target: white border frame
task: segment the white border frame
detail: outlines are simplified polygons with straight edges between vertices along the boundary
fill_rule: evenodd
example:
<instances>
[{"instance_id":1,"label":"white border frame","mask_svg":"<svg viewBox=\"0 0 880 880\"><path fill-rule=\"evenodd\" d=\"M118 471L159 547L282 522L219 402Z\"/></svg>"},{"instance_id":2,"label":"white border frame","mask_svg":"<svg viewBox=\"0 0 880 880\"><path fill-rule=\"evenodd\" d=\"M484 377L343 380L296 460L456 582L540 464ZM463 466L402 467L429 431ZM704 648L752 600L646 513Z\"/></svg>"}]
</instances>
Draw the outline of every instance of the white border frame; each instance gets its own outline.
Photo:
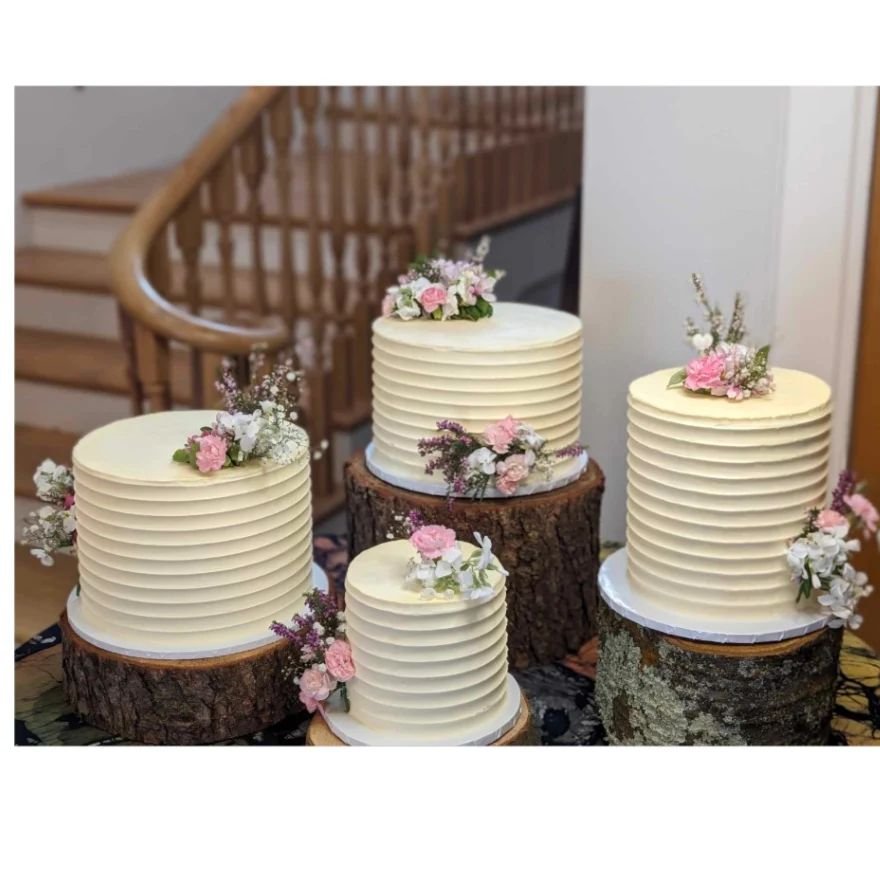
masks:
<instances>
[{"instance_id":1,"label":"white border frame","mask_svg":"<svg viewBox=\"0 0 880 880\"><path fill-rule=\"evenodd\" d=\"M779 218L776 311L773 362L814 372L830 383L834 398L831 456L831 474L847 465L865 252L878 88L861 87L794 87L790 89Z\"/></svg>"}]
</instances>

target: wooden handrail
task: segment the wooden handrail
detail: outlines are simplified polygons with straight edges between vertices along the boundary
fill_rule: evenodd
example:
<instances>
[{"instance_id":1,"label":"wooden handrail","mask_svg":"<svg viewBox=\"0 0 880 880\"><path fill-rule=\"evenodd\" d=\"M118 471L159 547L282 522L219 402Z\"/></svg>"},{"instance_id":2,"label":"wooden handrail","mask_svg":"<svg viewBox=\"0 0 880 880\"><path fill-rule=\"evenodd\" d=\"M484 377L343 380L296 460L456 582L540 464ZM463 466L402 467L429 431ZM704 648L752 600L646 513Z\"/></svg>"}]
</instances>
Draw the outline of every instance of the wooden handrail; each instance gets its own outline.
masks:
<instances>
[{"instance_id":1,"label":"wooden handrail","mask_svg":"<svg viewBox=\"0 0 880 880\"><path fill-rule=\"evenodd\" d=\"M290 330L278 315L263 316L251 327L218 322L188 312L168 302L169 291L158 291L148 276L147 268L151 250L157 238L238 139L242 137L260 115L284 89L280 87L252 87L224 114L156 192L144 202L114 246L110 256L111 277L115 292L123 309L159 336L186 344L201 350L226 354L246 354L258 346L274 352L290 342Z\"/></svg>"}]
</instances>

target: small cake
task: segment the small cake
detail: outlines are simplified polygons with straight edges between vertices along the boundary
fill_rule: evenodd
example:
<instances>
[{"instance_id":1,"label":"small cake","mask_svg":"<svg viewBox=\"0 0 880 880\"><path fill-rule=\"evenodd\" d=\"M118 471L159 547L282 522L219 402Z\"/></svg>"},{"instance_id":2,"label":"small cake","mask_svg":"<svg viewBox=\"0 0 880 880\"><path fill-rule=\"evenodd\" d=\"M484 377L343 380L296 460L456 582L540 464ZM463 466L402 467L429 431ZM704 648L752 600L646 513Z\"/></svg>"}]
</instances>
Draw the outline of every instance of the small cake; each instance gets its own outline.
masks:
<instances>
[{"instance_id":1,"label":"small cake","mask_svg":"<svg viewBox=\"0 0 880 880\"><path fill-rule=\"evenodd\" d=\"M416 488L416 484L434 485L440 495L445 489L442 474L425 474L425 460L418 452L418 440L435 435L438 420L452 420L471 432L483 432L489 424L510 417L527 424L557 450L578 442L581 432L582 334L580 319L565 312L524 304L504 302L495 304L492 316L482 320L404 320L395 316L378 318L373 325L373 449L368 461L376 474L394 485ZM579 473L584 464L574 457L558 461L553 467L556 477Z\"/></svg>"},{"instance_id":2,"label":"small cake","mask_svg":"<svg viewBox=\"0 0 880 880\"><path fill-rule=\"evenodd\" d=\"M306 452L287 465L252 459L242 465L206 473L172 460L173 449L216 418L214 411L170 411L121 420L95 430L79 441L72 454L75 481L79 594L69 605L71 623L84 638L111 650L138 655L207 656L237 651L276 639L268 628L274 619L287 619L302 608L305 593L312 585L312 540L310 462Z\"/></svg>"},{"instance_id":3,"label":"small cake","mask_svg":"<svg viewBox=\"0 0 880 880\"><path fill-rule=\"evenodd\" d=\"M428 744L465 743L487 737L494 741L512 724L520 701L517 692L511 715L512 680L508 673L505 575L501 570L486 571L489 587L476 599L459 595L426 599L418 586L407 582L407 569L415 553L409 541L395 540L374 547L358 555L349 566L346 581L346 633L357 672L347 685L350 710L347 717L370 732L379 742ZM457 545L466 557L479 548L461 541Z\"/></svg>"},{"instance_id":4,"label":"small cake","mask_svg":"<svg viewBox=\"0 0 880 880\"><path fill-rule=\"evenodd\" d=\"M650 598L658 608L680 615L736 621L757 621L795 610L796 593L786 561L787 544L801 531L807 509L821 505L827 488L831 423L831 392L825 381L796 370L774 369L774 393L738 400L667 387L673 369L666 369L637 379L630 385L628 403L627 559L629 579L634 591Z\"/></svg>"}]
</instances>

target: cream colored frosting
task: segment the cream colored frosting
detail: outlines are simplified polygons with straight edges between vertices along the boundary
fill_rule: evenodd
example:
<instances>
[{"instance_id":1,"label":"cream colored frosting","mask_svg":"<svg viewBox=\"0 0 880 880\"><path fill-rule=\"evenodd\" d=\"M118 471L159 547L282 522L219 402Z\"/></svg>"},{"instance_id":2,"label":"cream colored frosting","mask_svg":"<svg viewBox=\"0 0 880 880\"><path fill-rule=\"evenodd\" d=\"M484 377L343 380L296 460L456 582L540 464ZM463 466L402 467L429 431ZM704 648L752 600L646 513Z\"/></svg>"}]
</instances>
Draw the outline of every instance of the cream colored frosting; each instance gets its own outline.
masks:
<instances>
[{"instance_id":1,"label":"cream colored frosting","mask_svg":"<svg viewBox=\"0 0 880 880\"><path fill-rule=\"evenodd\" d=\"M405 584L406 562L416 554L408 541L398 540L378 545L358 555L349 566L346 582L346 631L356 668L356 675L348 684L351 717L373 730L395 732L408 738L429 742L467 733L503 704L507 693L507 631L505 578L498 572L489 572L494 594L484 599L421 599L417 588ZM476 547L459 542L466 557Z\"/></svg>"},{"instance_id":2,"label":"cream colored frosting","mask_svg":"<svg viewBox=\"0 0 880 880\"><path fill-rule=\"evenodd\" d=\"M674 367L635 380L629 388L627 527L628 578L635 589L674 613L752 621L793 609L796 596L785 561L786 542L799 533L806 510L822 502L827 488L831 418L831 397L828 385L814 376L794 370L774 369L776 391L770 395L737 402L666 387Z\"/></svg>"},{"instance_id":3,"label":"cream colored frosting","mask_svg":"<svg viewBox=\"0 0 880 880\"><path fill-rule=\"evenodd\" d=\"M211 652L265 638L272 620L287 620L304 606L304 594L312 583L311 490L308 455L285 467L257 461L208 474L171 460L172 453L203 426L214 422L214 411L171 411L125 419L97 429L81 439L72 452L76 499L81 622L84 632L95 631L121 648L142 651L199 653Z\"/></svg>"},{"instance_id":4,"label":"cream colored frosting","mask_svg":"<svg viewBox=\"0 0 880 880\"><path fill-rule=\"evenodd\" d=\"M581 321L575 316L547 308L517 303L496 303L493 317L475 322L461 321L401 320L397 318L379 318L373 324L373 431L376 461L385 471L406 479L418 478L442 484L442 476L425 477L425 460L417 452L417 440L435 435L438 419L458 420L469 431L480 432L490 423L511 415L528 423L556 448L578 442L580 434L581 400Z\"/></svg>"}]
</instances>

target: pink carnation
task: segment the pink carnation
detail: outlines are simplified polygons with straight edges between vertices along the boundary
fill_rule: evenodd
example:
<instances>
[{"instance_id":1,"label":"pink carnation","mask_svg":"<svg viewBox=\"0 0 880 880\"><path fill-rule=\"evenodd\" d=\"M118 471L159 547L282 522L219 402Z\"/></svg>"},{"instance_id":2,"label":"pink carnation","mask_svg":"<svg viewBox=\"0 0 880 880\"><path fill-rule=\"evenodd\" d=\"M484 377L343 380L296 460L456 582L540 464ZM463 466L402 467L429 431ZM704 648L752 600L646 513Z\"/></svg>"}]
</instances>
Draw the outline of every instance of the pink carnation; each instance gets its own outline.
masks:
<instances>
[{"instance_id":1,"label":"pink carnation","mask_svg":"<svg viewBox=\"0 0 880 880\"><path fill-rule=\"evenodd\" d=\"M862 521L865 531L869 535L876 532L880 523L880 515L874 505L866 498L860 494L857 493L844 496L843 500L857 517Z\"/></svg>"},{"instance_id":2,"label":"pink carnation","mask_svg":"<svg viewBox=\"0 0 880 880\"><path fill-rule=\"evenodd\" d=\"M199 471L204 473L216 471L222 468L225 462L228 448L225 438L212 434L205 434L198 438L198 450L196 454L196 464Z\"/></svg>"},{"instance_id":3,"label":"pink carnation","mask_svg":"<svg viewBox=\"0 0 880 880\"><path fill-rule=\"evenodd\" d=\"M75 505L75 493L69 493L64 496L63 502L63 509L68 510Z\"/></svg>"},{"instance_id":4,"label":"pink carnation","mask_svg":"<svg viewBox=\"0 0 880 880\"><path fill-rule=\"evenodd\" d=\"M456 533L452 530L443 526L433 525L426 525L414 531L410 538L410 542L421 555L428 559L439 559L445 551L450 549L455 545Z\"/></svg>"},{"instance_id":5,"label":"pink carnation","mask_svg":"<svg viewBox=\"0 0 880 880\"><path fill-rule=\"evenodd\" d=\"M500 454L507 452L512 441L516 438L521 422L509 415L505 418L495 423L489 425L484 432L484 437L489 446L496 452Z\"/></svg>"},{"instance_id":6,"label":"pink carnation","mask_svg":"<svg viewBox=\"0 0 880 880\"><path fill-rule=\"evenodd\" d=\"M382 314L385 317L389 317L393 314L395 306L395 298L392 294L388 294L383 298L381 306Z\"/></svg>"},{"instance_id":7,"label":"pink carnation","mask_svg":"<svg viewBox=\"0 0 880 880\"><path fill-rule=\"evenodd\" d=\"M827 507L821 511L816 518L816 524L819 529L830 529L849 524L847 518L838 512Z\"/></svg>"},{"instance_id":8,"label":"pink carnation","mask_svg":"<svg viewBox=\"0 0 880 880\"><path fill-rule=\"evenodd\" d=\"M529 471L524 454L513 455L497 464L496 468L495 487L505 495L511 495L515 493L520 482L528 476Z\"/></svg>"},{"instance_id":9,"label":"pink carnation","mask_svg":"<svg viewBox=\"0 0 880 880\"><path fill-rule=\"evenodd\" d=\"M441 307L445 304L447 297L447 293L446 289L438 285L432 285L421 291L418 295L418 299L425 311L429 314L439 307Z\"/></svg>"},{"instance_id":10,"label":"pink carnation","mask_svg":"<svg viewBox=\"0 0 880 880\"><path fill-rule=\"evenodd\" d=\"M684 383L685 387L691 391L709 391L715 394L723 394L726 390L723 375L725 367L725 359L721 354L709 353L691 360L686 367L687 376Z\"/></svg>"},{"instance_id":11,"label":"pink carnation","mask_svg":"<svg viewBox=\"0 0 880 880\"><path fill-rule=\"evenodd\" d=\"M325 662L329 673L339 682L346 682L355 676L355 668L349 643L345 640L337 639L325 651Z\"/></svg>"},{"instance_id":12,"label":"pink carnation","mask_svg":"<svg viewBox=\"0 0 880 880\"><path fill-rule=\"evenodd\" d=\"M320 671L317 666L313 666L304 671L300 679L300 700L310 713L321 708L320 704L328 698L335 684L328 673Z\"/></svg>"}]
</instances>

